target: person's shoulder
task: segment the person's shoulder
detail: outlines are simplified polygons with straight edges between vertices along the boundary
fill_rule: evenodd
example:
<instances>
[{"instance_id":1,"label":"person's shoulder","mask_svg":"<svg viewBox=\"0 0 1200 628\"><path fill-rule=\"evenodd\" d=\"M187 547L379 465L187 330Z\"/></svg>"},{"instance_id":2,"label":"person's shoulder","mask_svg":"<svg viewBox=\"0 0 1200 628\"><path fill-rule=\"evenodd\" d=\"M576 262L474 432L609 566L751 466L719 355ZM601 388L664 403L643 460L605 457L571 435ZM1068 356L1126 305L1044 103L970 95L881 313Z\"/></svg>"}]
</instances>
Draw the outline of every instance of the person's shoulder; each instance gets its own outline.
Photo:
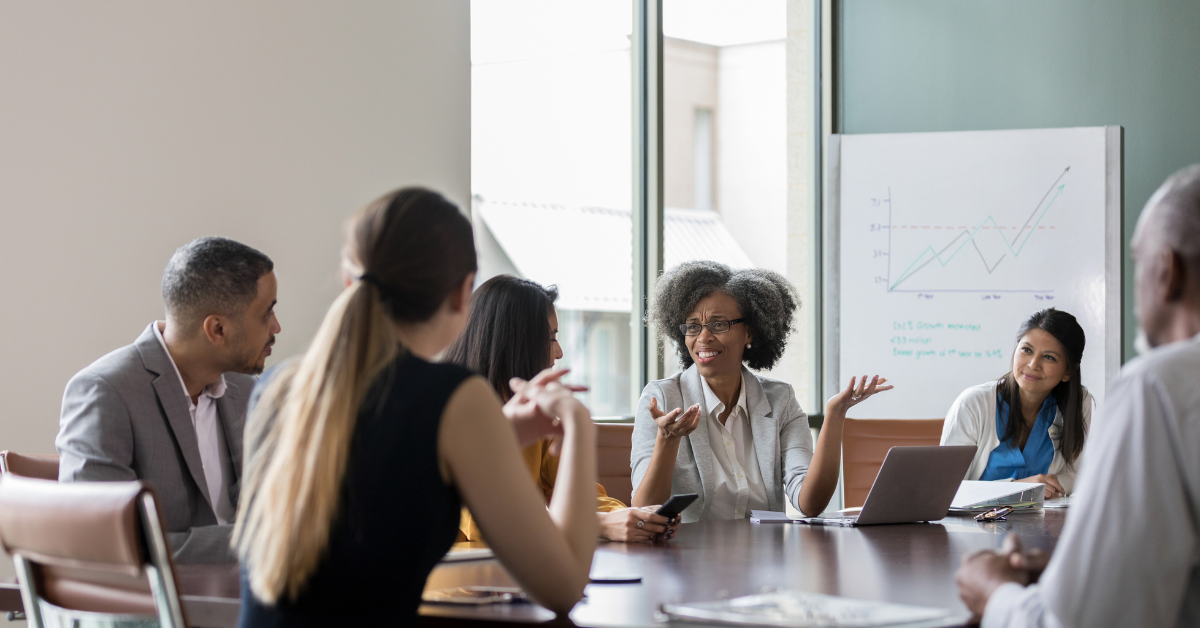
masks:
<instances>
[{"instance_id":1,"label":"person's shoulder","mask_svg":"<svg viewBox=\"0 0 1200 628\"><path fill-rule=\"evenodd\" d=\"M267 369L258 376L237 375L236 381L239 391L249 391L240 393L246 395L248 416L254 411L262 397L271 384L284 373L294 368L298 364L299 356L294 356L283 360ZM247 384L249 384L249 388L241 388ZM226 374L228 383L230 374Z\"/></svg>"},{"instance_id":2,"label":"person's shoulder","mask_svg":"<svg viewBox=\"0 0 1200 628\"><path fill-rule=\"evenodd\" d=\"M769 398L781 396L795 396L794 388L792 384L749 371L750 376L756 379L759 383L765 395Z\"/></svg>"},{"instance_id":3,"label":"person's shoulder","mask_svg":"<svg viewBox=\"0 0 1200 628\"><path fill-rule=\"evenodd\" d=\"M682 379L686 371L680 371L661 379L649 381L643 389L643 393L653 393L671 389L680 385Z\"/></svg>"},{"instance_id":4,"label":"person's shoulder","mask_svg":"<svg viewBox=\"0 0 1200 628\"><path fill-rule=\"evenodd\" d=\"M475 372L461 365L448 362L429 362L418 359L414 361L421 363L425 369L441 378L463 381L477 374Z\"/></svg>"},{"instance_id":5,"label":"person's shoulder","mask_svg":"<svg viewBox=\"0 0 1200 628\"><path fill-rule=\"evenodd\" d=\"M784 381L767 377L746 369L742 372L748 388L748 395L753 394L753 382L757 382L766 400L773 412L793 404L799 412L803 413L804 409L800 405L793 385ZM789 416L794 416L794 413L788 413Z\"/></svg>"},{"instance_id":6,"label":"person's shoulder","mask_svg":"<svg viewBox=\"0 0 1200 628\"><path fill-rule=\"evenodd\" d=\"M1169 390L1191 390L1200 374L1200 335L1191 339L1168 344L1153 349L1133 359L1122 368L1118 383L1127 386L1148 386L1162 384Z\"/></svg>"},{"instance_id":7,"label":"person's shoulder","mask_svg":"<svg viewBox=\"0 0 1200 628\"><path fill-rule=\"evenodd\" d=\"M131 379L140 378L148 374L136 345L131 344L116 349L101 357L79 371L72 377L68 386L75 383L100 380L115 388L130 383Z\"/></svg>"},{"instance_id":8,"label":"person's shoulder","mask_svg":"<svg viewBox=\"0 0 1200 628\"><path fill-rule=\"evenodd\" d=\"M988 403L995 394L998 384L995 380L969 387L961 392L957 399L956 403L961 404Z\"/></svg>"},{"instance_id":9,"label":"person's shoulder","mask_svg":"<svg viewBox=\"0 0 1200 628\"><path fill-rule=\"evenodd\" d=\"M416 390L440 394L457 389L460 385L476 374L471 370L456 363L428 361L420 358L408 352L402 352L381 375L386 378L390 376L395 378L393 385L406 387L417 386Z\"/></svg>"},{"instance_id":10,"label":"person's shoulder","mask_svg":"<svg viewBox=\"0 0 1200 628\"><path fill-rule=\"evenodd\" d=\"M1176 423L1190 420L1200 412L1200 389L1195 385L1200 373L1200 337L1161 346L1147 352L1132 360L1123 367L1120 375L1107 392L1104 404L1100 410L1103 424L1128 424L1146 421Z\"/></svg>"},{"instance_id":11,"label":"person's shoulder","mask_svg":"<svg viewBox=\"0 0 1200 628\"><path fill-rule=\"evenodd\" d=\"M686 370L671 375L665 378L651 381L644 386L640 396L639 408L648 404L651 397L659 399L660 408L663 404L670 405L677 405L683 403L684 399L685 378L688 371Z\"/></svg>"},{"instance_id":12,"label":"person's shoulder","mask_svg":"<svg viewBox=\"0 0 1200 628\"><path fill-rule=\"evenodd\" d=\"M256 387L260 377L258 376L240 373L228 372L223 374L226 383L227 391L240 399L247 398Z\"/></svg>"}]
</instances>

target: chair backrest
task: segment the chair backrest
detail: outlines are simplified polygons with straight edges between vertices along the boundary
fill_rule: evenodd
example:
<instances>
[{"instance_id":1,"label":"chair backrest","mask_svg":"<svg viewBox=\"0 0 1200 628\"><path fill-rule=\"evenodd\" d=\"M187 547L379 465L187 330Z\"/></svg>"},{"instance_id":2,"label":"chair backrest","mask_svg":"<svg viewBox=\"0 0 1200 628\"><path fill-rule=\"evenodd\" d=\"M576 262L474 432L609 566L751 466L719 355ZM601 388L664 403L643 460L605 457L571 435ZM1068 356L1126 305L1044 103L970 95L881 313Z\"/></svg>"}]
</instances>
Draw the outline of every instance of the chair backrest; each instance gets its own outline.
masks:
<instances>
[{"instance_id":1,"label":"chair backrest","mask_svg":"<svg viewBox=\"0 0 1200 628\"><path fill-rule=\"evenodd\" d=\"M598 482L605 487L607 494L627 504L631 504L632 488L630 459L634 424L608 424L598 423L597 431Z\"/></svg>"},{"instance_id":2,"label":"chair backrest","mask_svg":"<svg viewBox=\"0 0 1200 628\"><path fill-rule=\"evenodd\" d=\"M51 454L32 454L24 455L9 451L0 451L0 473L9 474L31 478L58 481L59 456Z\"/></svg>"},{"instance_id":3,"label":"chair backrest","mask_svg":"<svg viewBox=\"0 0 1200 628\"><path fill-rule=\"evenodd\" d=\"M153 492L141 482L58 483L7 474L0 478L0 545L13 556L27 619L31 628L92 623L156 620L164 628L184 628L186 623L178 595L178 584Z\"/></svg>"},{"instance_id":4,"label":"chair backrest","mask_svg":"<svg viewBox=\"0 0 1200 628\"><path fill-rule=\"evenodd\" d=\"M861 507L865 500L876 478L889 449L895 446L939 446L944 419L934 419L846 419L843 434L843 482L845 507Z\"/></svg>"}]
</instances>

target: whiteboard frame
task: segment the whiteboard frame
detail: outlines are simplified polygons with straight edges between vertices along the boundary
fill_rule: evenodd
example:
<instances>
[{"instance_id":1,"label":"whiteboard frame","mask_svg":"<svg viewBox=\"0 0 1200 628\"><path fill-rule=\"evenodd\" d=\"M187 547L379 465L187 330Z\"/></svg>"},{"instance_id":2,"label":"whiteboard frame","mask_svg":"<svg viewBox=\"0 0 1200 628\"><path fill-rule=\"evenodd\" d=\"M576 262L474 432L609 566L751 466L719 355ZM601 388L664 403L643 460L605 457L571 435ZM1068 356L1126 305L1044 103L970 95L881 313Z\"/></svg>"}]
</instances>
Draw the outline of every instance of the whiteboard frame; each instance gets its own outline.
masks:
<instances>
[{"instance_id":1,"label":"whiteboard frame","mask_svg":"<svg viewBox=\"0 0 1200 628\"><path fill-rule=\"evenodd\" d=\"M1106 393L1116 379L1124 360L1124 279L1123 126L1105 126L1106 173L1105 212L1105 320L1104 324L1105 376L1104 388ZM825 399L837 394L845 383L837 381L840 368L840 209L841 141L843 134L832 134L828 137L826 190L823 217L825 225L823 247L823 357L822 364Z\"/></svg>"}]
</instances>

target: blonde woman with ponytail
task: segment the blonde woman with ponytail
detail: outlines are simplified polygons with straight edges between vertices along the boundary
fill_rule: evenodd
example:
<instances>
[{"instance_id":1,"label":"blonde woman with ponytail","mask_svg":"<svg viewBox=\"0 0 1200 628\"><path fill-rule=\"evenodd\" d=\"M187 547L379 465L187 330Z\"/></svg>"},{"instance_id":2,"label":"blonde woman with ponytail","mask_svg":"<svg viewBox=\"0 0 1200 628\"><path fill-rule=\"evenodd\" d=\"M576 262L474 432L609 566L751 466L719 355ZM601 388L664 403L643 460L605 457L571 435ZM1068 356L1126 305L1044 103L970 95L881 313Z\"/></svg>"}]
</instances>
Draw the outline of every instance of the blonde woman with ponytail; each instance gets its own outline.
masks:
<instances>
[{"instance_id":1,"label":"blonde woman with ponytail","mask_svg":"<svg viewBox=\"0 0 1200 628\"><path fill-rule=\"evenodd\" d=\"M596 542L594 428L588 411L558 380L563 372L545 371L529 382L513 379L514 397L502 406L490 384L459 366L432 361L456 339L465 325L476 265L471 223L446 198L425 189L406 188L380 198L352 219L342 257L348 285L329 310L308 351L263 383L247 429L247 461L233 544L243 567L241 626L414 624L425 579L456 537L460 506L469 507L506 569L537 602L566 614L582 596ZM554 496L548 508L527 477L513 427L562 432L563 447Z\"/></svg>"}]
</instances>

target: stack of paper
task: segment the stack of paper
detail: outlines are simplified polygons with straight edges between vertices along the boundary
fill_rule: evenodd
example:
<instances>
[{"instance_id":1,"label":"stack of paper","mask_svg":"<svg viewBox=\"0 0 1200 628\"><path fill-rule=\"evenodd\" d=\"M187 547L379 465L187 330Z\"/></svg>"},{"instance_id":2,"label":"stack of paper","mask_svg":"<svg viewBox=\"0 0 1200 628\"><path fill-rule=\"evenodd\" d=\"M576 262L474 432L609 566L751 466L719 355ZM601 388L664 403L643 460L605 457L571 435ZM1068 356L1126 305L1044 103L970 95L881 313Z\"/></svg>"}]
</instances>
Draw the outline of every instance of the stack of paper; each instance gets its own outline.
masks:
<instances>
[{"instance_id":1,"label":"stack of paper","mask_svg":"<svg viewBox=\"0 0 1200 628\"><path fill-rule=\"evenodd\" d=\"M463 548L453 547L448 552L441 560L441 562L453 562L488 559L494 558L494 552L489 548Z\"/></svg>"},{"instance_id":2,"label":"stack of paper","mask_svg":"<svg viewBox=\"0 0 1200 628\"><path fill-rule=\"evenodd\" d=\"M755 523L785 523L800 522L802 518L790 516L783 512L760 510L751 510L750 522Z\"/></svg>"},{"instance_id":3,"label":"stack of paper","mask_svg":"<svg viewBox=\"0 0 1200 628\"><path fill-rule=\"evenodd\" d=\"M728 624L754 626L784 626L798 628L824 628L841 627L860 628L883 627L928 628L963 625L970 619L963 614L944 609L921 607L845 598L826 595L792 591L747 596L721 601L663 606L661 614L674 621Z\"/></svg>"},{"instance_id":4,"label":"stack of paper","mask_svg":"<svg viewBox=\"0 0 1200 628\"><path fill-rule=\"evenodd\" d=\"M1015 482L963 481L952 502L950 512L979 512L1002 506L1009 506L1015 509L1023 509L1042 508L1044 501L1044 485L1039 483L1035 484Z\"/></svg>"}]
</instances>

